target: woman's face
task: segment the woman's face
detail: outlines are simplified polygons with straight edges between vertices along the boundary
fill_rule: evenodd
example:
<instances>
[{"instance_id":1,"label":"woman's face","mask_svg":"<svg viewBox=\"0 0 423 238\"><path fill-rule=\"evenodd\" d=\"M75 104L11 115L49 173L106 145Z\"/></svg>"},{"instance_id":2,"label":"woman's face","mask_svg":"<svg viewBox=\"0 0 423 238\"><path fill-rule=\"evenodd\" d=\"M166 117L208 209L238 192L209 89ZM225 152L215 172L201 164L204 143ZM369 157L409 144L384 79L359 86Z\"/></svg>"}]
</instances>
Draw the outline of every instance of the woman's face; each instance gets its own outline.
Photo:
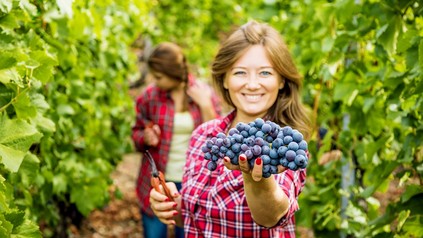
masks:
<instances>
[{"instance_id":1,"label":"woman's face","mask_svg":"<svg viewBox=\"0 0 423 238\"><path fill-rule=\"evenodd\" d=\"M226 75L224 82L224 86L229 92L230 97L237 110L237 117L243 118L243 120L253 120L259 117L264 117L267 112L275 102L278 95L278 91L283 87L283 82L280 76L273 67L267 55L263 46L259 45L254 45L245 52L238 61L235 62L233 66Z\"/></svg>"},{"instance_id":2,"label":"woman's face","mask_svg":"<svg viewBox=\"0 0 423 238\"><path fill-rule=\"evenodd\" d=\"M151 74L157 87L158 87L163 90L168 91L170 91L176 88L180 85L181 82L173 79L166 75L162 73L155 71L151 70Z\"/></svg>"}]
</instances>

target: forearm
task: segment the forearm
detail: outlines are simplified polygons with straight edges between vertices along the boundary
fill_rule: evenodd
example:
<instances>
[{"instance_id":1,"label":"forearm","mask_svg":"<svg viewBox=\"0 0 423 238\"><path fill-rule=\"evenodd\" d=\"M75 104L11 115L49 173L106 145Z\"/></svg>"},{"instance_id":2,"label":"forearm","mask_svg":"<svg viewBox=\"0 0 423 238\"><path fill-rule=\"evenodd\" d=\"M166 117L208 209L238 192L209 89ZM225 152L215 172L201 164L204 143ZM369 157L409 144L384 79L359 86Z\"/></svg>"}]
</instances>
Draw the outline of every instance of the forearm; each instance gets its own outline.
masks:
<instances>
[{"instance_id":1,"label":"forearm","mask_svg":"<svg viewBox=\"0 0 423 238\"><path fill-rule=\"evenodd\" d=\"M283 191L278 185L273 176L266 179L263 179L258 182L253 181L250 174L243 173L244 183L244 189L248 205L250 209L253 218L256 223L263 226L267 227L271 227L275 225L287 212L289 207L289 199Z\"/></svg>"}]
</instances>

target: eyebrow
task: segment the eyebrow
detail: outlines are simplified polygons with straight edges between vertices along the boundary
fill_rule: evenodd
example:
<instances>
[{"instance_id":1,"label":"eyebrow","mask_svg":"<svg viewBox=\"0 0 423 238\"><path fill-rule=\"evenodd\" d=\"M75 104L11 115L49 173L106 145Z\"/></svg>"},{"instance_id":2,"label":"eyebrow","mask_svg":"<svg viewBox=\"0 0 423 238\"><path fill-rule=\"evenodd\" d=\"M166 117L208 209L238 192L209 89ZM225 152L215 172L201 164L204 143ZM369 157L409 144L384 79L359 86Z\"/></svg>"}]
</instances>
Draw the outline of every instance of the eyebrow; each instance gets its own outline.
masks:
<instances>
[{"instance_id":1,"label":"eyebrow","mask_svg":"<svg viewBox=\"0 0 423 238\"><path fill-rule=\"evenodd\" d=\"M231 70L238 69L245 69L249 67L241 66L235 66L237 67L232 67ZM257 69L266 69L271 68L269 69L274 69L274 67L272 66L262 66Z\"/></svg>"}]
</instances>

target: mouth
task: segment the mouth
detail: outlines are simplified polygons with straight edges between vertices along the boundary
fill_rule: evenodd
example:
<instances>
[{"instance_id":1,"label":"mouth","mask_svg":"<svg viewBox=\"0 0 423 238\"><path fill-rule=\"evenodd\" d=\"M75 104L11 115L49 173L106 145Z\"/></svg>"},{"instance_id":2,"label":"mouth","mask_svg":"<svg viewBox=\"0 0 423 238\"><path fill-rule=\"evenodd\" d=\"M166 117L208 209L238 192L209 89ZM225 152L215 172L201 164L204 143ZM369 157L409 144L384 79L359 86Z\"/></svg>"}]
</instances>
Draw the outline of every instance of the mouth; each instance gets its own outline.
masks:
<instances>
[{"instance_id":1,"label":"mouth","mask_svg":"<svg viewBox=\"0 0 423 238\"><path fill-rule=\"evenodd\" d=\"M255 102L259 102L263 96L263 94L242 94L242 95L244 98L246 102L254 103Z\"/></svg>"}]
</instances>

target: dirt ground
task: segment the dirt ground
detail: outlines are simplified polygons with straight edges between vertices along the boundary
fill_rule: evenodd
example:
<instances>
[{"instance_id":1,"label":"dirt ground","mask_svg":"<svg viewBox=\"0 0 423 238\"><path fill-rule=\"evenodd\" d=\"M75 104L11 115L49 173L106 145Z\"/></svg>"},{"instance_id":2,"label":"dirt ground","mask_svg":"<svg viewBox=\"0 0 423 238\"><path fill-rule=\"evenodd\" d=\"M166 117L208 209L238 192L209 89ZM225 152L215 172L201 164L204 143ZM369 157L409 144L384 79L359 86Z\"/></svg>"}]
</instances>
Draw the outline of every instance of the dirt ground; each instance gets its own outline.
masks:
<instances>
[{"instance_id":1,"label":"dirt ground","mask_svg":"<svg viewBox=\"0 0 423 238\"><path fill-rule=\"evenodd\" d=\"M106 207L101 210L96 210L90 214L88 218L84 222L80 230L72 228L73 236L71 237L78 238L142 238L142 225L137 200L135 193L135 182L138 172L140 160L140 155L136 153L124 156L122 161L117 167L116 171L111 175L114 182L110 189L110 193L113 195L118 188L121 194L121 198L119 198L112 196L110 203Z\"/></svg>"}]
</instances>

